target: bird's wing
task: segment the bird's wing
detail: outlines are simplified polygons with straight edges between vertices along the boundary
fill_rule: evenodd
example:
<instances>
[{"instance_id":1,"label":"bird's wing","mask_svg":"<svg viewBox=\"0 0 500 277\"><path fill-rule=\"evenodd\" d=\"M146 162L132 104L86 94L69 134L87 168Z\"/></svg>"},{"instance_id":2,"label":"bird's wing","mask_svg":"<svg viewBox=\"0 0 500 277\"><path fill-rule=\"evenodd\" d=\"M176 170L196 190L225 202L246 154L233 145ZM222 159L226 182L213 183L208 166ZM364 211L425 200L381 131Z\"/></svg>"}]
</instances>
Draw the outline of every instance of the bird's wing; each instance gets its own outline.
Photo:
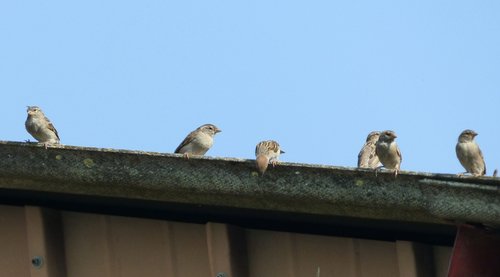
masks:
<instances>
[{"instance_id":1,"label":"bird's wing","mask_svg":"<svg viewBox=\"0 0 500 277\"><path fill-rule=\"evenodd\" d=\"M58 133L56 129L49 119L46 116L45 119L46 120L48 129L54 132L58 140L60 140Z\"/></svg>"},{"instance_id":2,"label":"bird's wing","mask_svg":"<svg viewBox=\"0 0 500 277\"><path fill-rule=\"evenodd\" d=\"M480 157L481 157L481 161L482 161L484 167L483 174L486 175L486 167L483 155L481 150L478 148Z\"/></svg>"},{"instance_id":3,"label":"bird's wing","mask_svg":"<svg viewBox=\"0 0 500 277\"><path fill-rule=\"evenodd\" d=\"M261 148L262 142L260 142L256 145L255 152L255 156L257 157L260 151L259 150L260 146Z\"/></svg>"},{"instance_id":4,"label":"bird's wing","mask_svg":"<svg viewBox=\"0 0 500 277\"><path fill-rule=\"evenodd\" d=\"M193 141L195 137L195 131L193 131L186 136L186 137L175 150L174 153L180 153L180 150L187 145Z\"/></svg>"},{"instance_id":5,"label":"bird's wing","mask_svg":"<svg viewBox=\"0 0 500 277\"><path fill-rule=\"evenodd\" d=\"M400 150L398 146L396 147L397 153L398 157L399 155L400 161L400 165L401 163L403 159L402 160L402 155Z\"/></svg>"},{"instance_id":6,"label":"bird's wing","mask_svg":"<svg viewBox=\"0 0 500 277\"><path fill-rule=\"evenodd\" d=\"M368 146L369 145L365 144L360 151L358 155L358 161L357 166L360 167L363 165L363 161L369 162L368 161L370 158L369 152ZM368 153L368 158L367 156Z\"/></svg>"},{"instance_id":7,"label":"bird's wing","mask_svg":"<svg viewBox=\"0 0 500 277\"><path fill-rule=\"evenodd\" d=\"M281 153L280 152L280 148L279 144L275 141L268 141L266 144L267 148L271 151L277 154Z\"/></svg>"},{"instance_id":8,"label":"bird's wing","mask_svg":"<svg viewBox=\"0 0 500 277\"><path fill-rule=\"evenodd\" d=\"M275 154L276 155L281 153L279 144L275 141L270 140L268 141L262 141L257 144L255 151L255 155L257 156L260 154L265 154L267 155L271 153L271 152Z\"/></svg>"}]
</instances>

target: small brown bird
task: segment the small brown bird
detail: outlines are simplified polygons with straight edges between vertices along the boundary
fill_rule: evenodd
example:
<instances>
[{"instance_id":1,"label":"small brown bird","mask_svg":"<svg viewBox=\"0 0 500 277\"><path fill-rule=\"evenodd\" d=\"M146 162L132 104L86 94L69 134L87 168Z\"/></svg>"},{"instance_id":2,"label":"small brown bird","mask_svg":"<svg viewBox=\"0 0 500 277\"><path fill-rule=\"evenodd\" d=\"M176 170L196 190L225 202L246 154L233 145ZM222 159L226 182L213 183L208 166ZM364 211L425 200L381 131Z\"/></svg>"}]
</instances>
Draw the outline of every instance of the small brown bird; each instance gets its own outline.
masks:
<instances>
[{"instance_id":1,"label":"small brown bird","mask_svg":"<svg viewBox=\"0 0 500 277\"><path fill-rule=\"evenodd\" d=\"M386 130L381 133L376 145L376 153L384 168L393 170L396 177L400 170L400 166L402 161L402 156L398 146L395 141L395 139L397 136L394 131Z\"/></svg>"},{"instance_id":2,"label":"small brown bird","mask_svg":"<svg viewBox=\"0 0 500 277\"><path fill-rule=\"evenodd\" d=\"M372 131L374 132L369 133L363 146L358 155L358 164L357 164L359 168L370 168L375 169L380 164L379 159L376 153L376 144L379 138L380 134L381 133L377 131Z\"/></svg>"},{"instance_id":3,"label":"small brown bird","mask_svg":"<svg viewBox=\"0 0 500 277\"><path fill-rule=\"evenodd\" d=\"M459 160L462 165L466 170L465 174L466 173L470 173L474 176L482 176L486 174L486 168L483 156L481 151L478 145L473 139L478 135L474 130L466 129L459 135L457 144L456 145L456 153Z\"/></svg>"},{"instance_id":4,"label":"small brown bird","mask_svg":"<svg viewBox=\"0 0 500 277\"><path fill-rule=\"evenodd\" d=\"M213 124L204 124L193 131L187 135L187 136L175 150L174 153L179 153L184 154L185 158L189 158L189 155L203 155L212 147L214 140L214 135L222 131Z\"/></svg>"},{"instance_id":5,"label":"small brown bird","mask_svg":"<svg viewBox=\"0 0 500 277\"><path fill-rule=\"evenodd\" d=\"M259 172L263 175L267 169L269 162L274 166L278 163L279 155L286 152L281 150L279 145L276 141L270 140L266 140L268 141L263 141L259 142L256 146L255 152L256 158L256 165Z\"/></svg>"},{"instance_id":6,"label":"small brown bird","mask_svg":"<svg viewBox=\"0 0 500 277\"><path fill-rule=\"evenodd\" d=\"M27 112L28 116L25 122L25 127L28 132L39 142L44 144L45 148L50 144L60 144L60 139L57 131L53 125L50 121L44 114L40 108L36 106L27 106Z\"/></svg>"}]
</instances>

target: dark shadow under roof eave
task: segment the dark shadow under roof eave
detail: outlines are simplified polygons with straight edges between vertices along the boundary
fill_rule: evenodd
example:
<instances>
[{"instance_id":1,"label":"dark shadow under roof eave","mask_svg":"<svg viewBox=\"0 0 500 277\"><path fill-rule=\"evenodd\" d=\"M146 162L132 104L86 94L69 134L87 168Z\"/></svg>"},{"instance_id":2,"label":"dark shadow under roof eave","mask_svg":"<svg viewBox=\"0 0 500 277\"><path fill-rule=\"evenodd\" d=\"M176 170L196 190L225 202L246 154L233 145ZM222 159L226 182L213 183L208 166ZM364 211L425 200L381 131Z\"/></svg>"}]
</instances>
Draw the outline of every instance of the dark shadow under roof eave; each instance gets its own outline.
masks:
<instances>
[{"instance_id":1,"label":"dark shadow under roof eave","mask_svg":"<svg viewBox=\"0 0 500 277\"><path fill-rule=\"evenodd\" d=\"M162 220L203 224L214 222L229 224L247 229L258 229L275 231L333 236L391 241L401 240L448 246L453 245L457 228L453 224L436 224L355 218L324 215L304 214L293 212L284 212L222 207L210 205L196 205L156 201L67 194L11 189L0 189L0 204L5 205L28 206L39 206L55 210L71 212L78 212Z\"/></svg>"}]
</instances>

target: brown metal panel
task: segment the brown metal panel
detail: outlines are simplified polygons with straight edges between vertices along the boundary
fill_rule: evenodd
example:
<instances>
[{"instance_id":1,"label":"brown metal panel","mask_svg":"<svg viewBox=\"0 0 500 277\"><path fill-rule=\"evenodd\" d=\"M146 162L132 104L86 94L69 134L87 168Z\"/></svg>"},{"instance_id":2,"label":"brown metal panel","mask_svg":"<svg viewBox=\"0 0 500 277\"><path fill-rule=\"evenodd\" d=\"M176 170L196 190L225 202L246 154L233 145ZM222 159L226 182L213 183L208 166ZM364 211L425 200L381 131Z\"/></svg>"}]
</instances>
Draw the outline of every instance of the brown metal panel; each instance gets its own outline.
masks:
<instances>
[{"instance_id":1,"label":"brown metal panel","mask_svg":"<svg viewBox=\"0 0 500 277\"><path fill-rule=\"evenodd\" d=\"M434 246L433 248L434 256L433 254L434 261L434 265L435 271L434 276L439 277L446 277L448 271L452 249L451 247L441 246Z\"/></svg>"},{"instance_id":2,"label":"brown metal panel","mask_svg":"<svg viewBox=\"0 0 500 277\"><path fill-rule=\"evenodd\" d=\"M127 277L146 276L156 277L167 276L170 271L167 265L167 261L169 242L164 226L167 222L156 220L130 218L111 216L108 219L108 241L109 245L113 276ZM195 246L186 246L194 250Z\"/></svg>"},{"instance_id":3,"label":"brown metal panel","mask_svg":"<svg viewBox=\"0 0 500 277\"><path fill-rule=\"evenodd\" d=\"M157 276L168 276L191 277L208 276L210 271L209 266L205 226L200 224L189 224L146 219L98 215L68 212L64 214L64 223L67 259L68 259L68 277L79 277L94 276L98 277Z\"/></svg>"},{"instance_id":4,"label":"brown metal panel","mask_svg":"<svg viewBox=\"0 0 500 277\"><path fill-rule=\"evenodd\" d=\"M358 240L359 244L359 270L360 274L359 277L384 277L399 276L398 262L395 243L391 242L368 240Z\"/></svg>"},{"instance_id":5,"label":"brown metal panel","mask_svg":"<svg viewBox=\"0 0 500 277\"><path fill-rule=\"evenodd\" d=\"M63 223L68 277L86 277L90 276L97 277L107 277L111 276L109 252L108 245L108 241L106 216L100 215L69 212L63 212Z\"/></svg>"},{"instance_id":6,"label":"brown metal panel","mask_svg":"<svg viewBox=\"0 0 500 277\"><path fill-rule=\"evenodd\" d=\"M25 211L29 254L32 260L33 266L30 267L31 277L66 277L66 269L61 221L60 213L58 211L37 207L26 206Z\"/></svg>"},{"instance_id":7,"label":"brown metal panel","mask_svg":"<svg viewBox=\"0 0 500 277\"><path fill-rule=\"evenodd\" d=\"M278 232L251 230L247 231L249 266L249 277L295 277L293 265L292 246L290 234L286 233Z\"/></svg>"},{"instance_id":8,"label":"brown metal panel","mask_svg":"<svg viewBox=\"0 0 500 277\"><path fill-rule=\"evenodd\" d=\"M191 277L210 276L210 269L208 257L208 248L206 238L206 233L205 226L200 224L179 223L175 222L168 222L168 229L169 231L167 245L171 250L172 264L174 268L176 277Z\"/></svg>"},{"instance_id":9,"label":"brown metal panel","mask_svg":"<svg viewBox=\"0 0 500 277\"><path fill-rule=\"evenodd\" d=\"M413 250L413 246L412 242L404 241L398 241L396 244L397 254L399 266L400 277L418 277L417 268L415 257L415 254Z\"/></svg>"},{"instance_id":10,"label":"brown metal panel","mask_svg":"<svg viewBox=\"0 0 500 277\"><path fill-rule=\"evenodd\" d=\"M355 276L360 276L356 267L356 256L353 245L353 240L348 238L344 238L310 235L296 234L279 232L248 230L247 233L249 260L249 266L250 276L255 277L270 276L340 276L344 277Z\"/></svg>"},{"instance_id":11,"label":"brown metal panel","mask_svg":"<svg viewBox=\"0 0 500 277\"><path fill-rule=\"evenodd\" d=\"M402 241L392 242L356 239L309 235L264 231L248 230L247 235L249 254L250 276L343 276L370 277L375 276L386 277L395 276L414 277L443 276L441 269L446 262L446 253L450 249L444 246L438 259L439 264L435 266L434 248L424 244ZM440 271L436 274L438 267Z\"/></svg>"},{"instance_id":12,"label":"brown metal panel","mask_svg":"<svg viewBox=\"0 0 500 277\"><path fill-rule=\"evenodd\" d=\"M434 272L433 247L423 244L407 241L397 241L396 244L397 254L399 266L400 277L426 277L433 276Z\"/></svg>"},{"instance_id":13,"label":"brown metal panel","mask_svg":"<svg viewBox=\"0 0 500 277\"><path fill-rule=\"evenodd\" d=\"M244 235L244 231L239 228L225 224L215 223L208 222L206 226L207 234L208 253L210 265L211 276L216 276L224 273L227 277L244 277L248 276L248 269L245 265L247 264L246 241Z\"/></svg>"},{"instance_id":14,"label":"brown metal panel","mask_svg":"<svg viewBox=\"0 0 500 277\"><path fill-rule=\"evenodd\" d=\"M291 236L293 248L292 248L294 260L294 269L296 276L355 276L356 272L355 267L355 256L352 241L352 239L346 238L332 237L312 235L292 234Z\"/></svg>"},{"instance_id":15,"label":"brown metal panel","mask_svg":"<svg viewBox=\"0 0 500 277\"><path fill-rule=\"evenodd\" d=\"M223 272L229 276L235 276L231 266L230 255L230 245L228 233L227 226L226 224L211 223L210 222L206 224L207 235L207 239L210 268L211 276L216 276L216 274Z\"/></svg>"},{"instance_id":16,"label":"brown metal panel","mask_svg":"<svg viewBox=\"0 0 500 277\"><path fill-rule=\"evenodd\" d=\"M222 271L229 277L268 277L320 276L364 277L371 276L446 276L451 247L433 247L412 242L399 241L395 243L379 241L256 230L245 230L225 224L211 223L204 225L135 218L68 212L62 212L62 228L59 212L36 207L24 208L0 205L0 276L49 276L88 277L167 276L186 277L215 276ZM30 263L32 256L41 256L44 260L43 266L36 270Z\"/></svg>"},{"instance_id":17,"label":"brown metal panel","mask_svg":"<svg viewBox=\"0 0 500 277\"><path fill-rule=\"evenodd\" d=\"M14 206L0 205L0 212L0 276L30 277L30 272L31 260L28 253L27 236L25 215L23 207L16 207Z\"/></svg>"}]
</instances>

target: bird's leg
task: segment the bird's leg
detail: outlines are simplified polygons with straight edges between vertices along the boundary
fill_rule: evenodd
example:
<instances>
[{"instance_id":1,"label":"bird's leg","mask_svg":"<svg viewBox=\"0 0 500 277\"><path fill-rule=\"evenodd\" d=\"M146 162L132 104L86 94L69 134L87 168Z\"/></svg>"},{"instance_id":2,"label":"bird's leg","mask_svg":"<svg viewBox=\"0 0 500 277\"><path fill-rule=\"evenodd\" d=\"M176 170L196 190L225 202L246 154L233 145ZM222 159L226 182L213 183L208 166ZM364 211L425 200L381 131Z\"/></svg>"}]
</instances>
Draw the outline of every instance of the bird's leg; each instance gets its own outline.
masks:
<instances>
[{"instance_id":1,"label":"bird's leg","mask_svg":"<svg viewBox=\"0 0 500 277\"><path fill-rule=\"evenodd\" d=\"M383 169L383 166L378 166L380 167L377 167L374 169L375 175L376 178L378 174L378 170L379 172L382 167Z\"/></svg>"},{"instance_id":2,"label":"bird's leg","mask_svg":"<svg viewBox=\"0 0 500 277\"><path fill-rule=\"evenodd\" d=\"M48 142L44 142L43 144L45 149L48 149Z\"/></svg>"},{"instance_id":3,"label":"bird's leg","mask_svg":"<svg viewBox=\"0 0 500 277\"><path fill-rule=\"evenodd\" d=\"M188 154L187 152L183 154L184 158L189 159L189 152Z\"/></svg>"},{"instance_id":4,"label":"bird's leg","mask_svg":"<svg viewBox=\"0 0 500 277\"><path fill-rule=\"evenodd\" d=\"M274 159L274 161L273 159L271 163L272 165L274 168L278 163L278 161Z\"/></svg>"},{"instance_id":5,"label":"bird's leg","mask_svg":"<svg viewBox=\"0 0 500 277\"><path fill-rule=\"evenodd\" d=\"M399 169L394 169L394 175L396 179L399 172Z\"/></svg>"}]
</instances>

